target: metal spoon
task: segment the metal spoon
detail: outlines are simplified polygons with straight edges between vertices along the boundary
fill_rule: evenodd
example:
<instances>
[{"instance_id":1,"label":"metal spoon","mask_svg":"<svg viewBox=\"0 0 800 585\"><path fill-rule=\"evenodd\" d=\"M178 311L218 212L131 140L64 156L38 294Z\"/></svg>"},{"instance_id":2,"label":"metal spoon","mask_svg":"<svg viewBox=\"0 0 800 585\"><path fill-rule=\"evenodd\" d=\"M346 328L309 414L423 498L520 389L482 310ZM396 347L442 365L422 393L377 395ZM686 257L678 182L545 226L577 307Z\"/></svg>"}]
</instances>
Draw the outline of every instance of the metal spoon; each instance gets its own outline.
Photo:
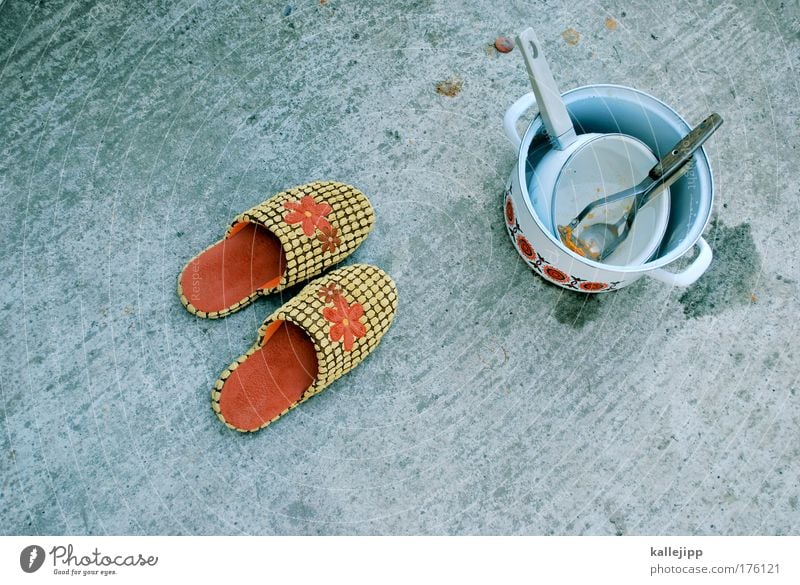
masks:
<instances>
[{"instance_id":1,"label":"metal spoon","mask_svg":"<svg viewBox=\"0 0 800 585\"><path fill-rule=\"evenodd\" d=\"M567 227L558 225L558 230L562 240L570 249L588 258L599 261L611 255L627 236L638 209L633 206L631 210L623 214L616 223L596 223L583 228L580 237L575 237L570 230L573 224L577 225L580 220L574 220ZM639 207L643 207L654 197L672 185L690 170L693 163L691 160L685 163L666 180L653 183L644 196L645 200ZM621 192L597 201L605 204L625 198L619 196ZM583 215L592 210L587 206L587 210Z\"/></svg>"},{"instance_id":2,"label":"metal spoon","mask_svg":"<svg viewBox=\"0 0 800 585\"><path fill-rule=\"evenodd\" d=\"M558 232L565 245L577 253L596 261L600 261L612 254L631 232L631 227L638 211L644 205L657 193L670 186L688 171L693 153L713 134L723 121L719 114L713 113L686 136L665 156L651 169L645 179L633 187L590 203L566 226L558 225ZM635 197L632 207L615 223L595 223L583 229L579 238L574 235L575 229L588 214L599 206L622 200L630 197Z\"/></svg>"}]
</instances>

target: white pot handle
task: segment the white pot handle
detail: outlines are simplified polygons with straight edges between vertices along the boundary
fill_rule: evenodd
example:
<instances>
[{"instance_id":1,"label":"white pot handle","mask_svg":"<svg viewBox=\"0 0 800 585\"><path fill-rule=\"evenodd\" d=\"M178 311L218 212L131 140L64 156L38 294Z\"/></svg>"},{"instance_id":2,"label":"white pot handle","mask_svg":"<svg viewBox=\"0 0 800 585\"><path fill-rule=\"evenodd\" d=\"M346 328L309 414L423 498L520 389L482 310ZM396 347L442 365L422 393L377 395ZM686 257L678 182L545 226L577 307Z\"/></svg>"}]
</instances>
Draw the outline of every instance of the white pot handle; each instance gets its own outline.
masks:
<instances>
[{"instance_id":1,"label":"white pot handle","mask_svg":"<svg viewBox=\"0 0 800 585\"><path fill-rule=\"evenodd\" d=\"M697 243L699 250L697 258L683 271L678 273L674 273L661 269L656 269L645 274L658 280L674 286L687 287L692 284L704 274L710 265L712 260L713 254L711 248L702 236Z\"/></svg>"},{"instance_id":2,"label":"white pot handle","mask_svg":"<svg viewBox=\"0 0 800 585\"><path fill-rule=\"evenodd\" d=\"M517 130L517 123L524 112L537 103L533 93L529 92L518 99L508 108L504 116L503 123L503 127L507 137L517 151L520 148L522 140Z\"/></svg>"}]
</instances>

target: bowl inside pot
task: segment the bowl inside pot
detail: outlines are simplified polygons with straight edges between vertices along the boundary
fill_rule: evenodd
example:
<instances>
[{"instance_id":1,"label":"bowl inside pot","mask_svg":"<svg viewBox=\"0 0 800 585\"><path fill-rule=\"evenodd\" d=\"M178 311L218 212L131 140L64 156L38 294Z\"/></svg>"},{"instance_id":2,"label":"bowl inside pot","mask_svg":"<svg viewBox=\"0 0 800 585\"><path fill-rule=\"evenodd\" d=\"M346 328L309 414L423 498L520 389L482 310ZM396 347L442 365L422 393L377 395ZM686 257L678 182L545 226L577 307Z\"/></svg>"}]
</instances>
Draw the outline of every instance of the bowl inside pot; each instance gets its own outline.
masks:
<instances>
[{"instance_id":1,"label":"bowl inside pot","mask_svg":"<svg viewBox=\"0 0 800 585\"><path fill-rule=\"evenodd\" d=\"M659 159L692 129L674 110L659 100L641 91L621 86L604 84L576 88L565 93L562 97L578 133L620 133L634 137L649 147ZM671 186L669 194L669 219L658 249L648 262L637 266L617 266L619 270L648 270L666 265L684 254L700 237L709 219L713 197L713 181L710 167L705 151L701 147L693 156L691 170ZM525 173L520 178L526 188L534 178L536 164L551 146L538 115L531 123L523 137L520 162ZM528 199L529 209L538 224L551 240L574 257L585 260L567 249L554 234L549 202ZM599 266L604 265L586 261Z\"/></svg>"},{"instance_id":2,"label":"bowl inside pot","mask_svg":"<svg viewBox=\"0 0 800 585\"><path fill-rule=\"evenodd\" d=\"M622 191L635 185L646 176L658 160L646 145L637 139L627 135L613 133L600 135L586 144L569 158L563 168L555 186L551 208L553 234L558 238L557 226L569 224L585 206L600 198ZM658 250L669 220L669 195L668 191L658 194L639 209L628 235L616 249L602 263L617 266L634 266L644 264ZM598 207L585 218L577 230L579 238L582 229L595 223L614 224L630 210L632 198L618 202Z\"/></svg>"}]
</instances>

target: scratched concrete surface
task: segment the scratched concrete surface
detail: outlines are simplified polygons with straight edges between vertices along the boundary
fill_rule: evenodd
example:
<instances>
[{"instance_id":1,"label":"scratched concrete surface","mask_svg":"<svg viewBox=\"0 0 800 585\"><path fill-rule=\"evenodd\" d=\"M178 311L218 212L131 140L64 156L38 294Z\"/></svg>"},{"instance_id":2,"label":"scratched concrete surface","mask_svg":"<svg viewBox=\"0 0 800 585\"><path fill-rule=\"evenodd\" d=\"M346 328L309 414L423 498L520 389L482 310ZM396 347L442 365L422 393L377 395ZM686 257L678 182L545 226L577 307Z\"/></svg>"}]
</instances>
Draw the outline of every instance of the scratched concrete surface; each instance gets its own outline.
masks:
<instances>
[{"instance_id":1,"label":"scratched concrete surface","mask_svg":"<svg viewBox=\"0 0 800 585\"><path fill-rule=\"evenodd\" d=\"M796 174L800 136L800 10L796 2L703 1L448 1L114 2L6 0L0 7L0 194L5 208L0 217L0 411L1 529L2 534L461 534L797 534L800 526L799 270L795 247L800 195ZM501 113L529 86L520 53L499 54L489 46L498 34L513 34L530 24L543 39L561 88L606 81L638 87L668 102L694 124L714 109L727 121L708 146L718 188L707 235L716 256L711 271L687 291L645 279L620 292L589 298L553 287L528 271L511 246L502 224L501 193L515 156L501 131ZM232 216L284 188L317 178L349 181L368 193L377 211L377 228L349 262L372 262L394 275L401 293L399 316L377 351L350 375L261 433L243 436L222 426L210 410L209 391L220 370L252 344L259 321L293 293L265 299L222 321L199 320L184 311L174 294L176 276L187 259L220 236ZM449 79L453 96L437 94L436 85Z\"/></svg>"}]
</instances>

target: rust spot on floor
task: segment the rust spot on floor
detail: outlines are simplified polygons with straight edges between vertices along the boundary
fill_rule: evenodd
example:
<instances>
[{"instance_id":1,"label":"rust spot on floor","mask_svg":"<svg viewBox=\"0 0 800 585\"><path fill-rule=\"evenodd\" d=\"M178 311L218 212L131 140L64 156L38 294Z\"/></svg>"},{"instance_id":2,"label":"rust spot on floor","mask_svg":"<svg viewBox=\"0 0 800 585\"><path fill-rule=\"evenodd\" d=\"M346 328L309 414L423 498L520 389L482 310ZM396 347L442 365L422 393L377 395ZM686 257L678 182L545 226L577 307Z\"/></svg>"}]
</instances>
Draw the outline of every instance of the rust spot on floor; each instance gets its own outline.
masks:
<instances>
[{"instance_id":1,"label":"rust spot on floor","mask_svg":"<svg viewBox=\"0 0 800 585\"><path fill-rule=\"evenodd\" d=\"M578 31L572 28L569 28L562 32L562 37L568 45L573 46L577 45L580 39L580 35Z\"/></svg>"},{"instance_id":2,"label":"rust spot on floor","mask_svg":"<svg viewBox=\"0 0 800 585\"><path fill-rule=\"evenodd\" d=\"M446 80L439 82L436 86L436 91L441 95L448 97L455 97L461 92L463 85L463 80L456 76L454 76Z\"/></svg>"},{"instance_id":3,"label":"rust spot on floor","mask_svg":"<svg viewBox=\"0 0 800 585\"><path fill-rule=\"evenodd\" d=\"M614 18L608 17L605 20L605 27L609 30L616 30L618 27L618 23Z\"/></svg>"},{"instance_id":4,"label":"rust spot on floor","mask_svg":"<svg viewBox=\"0 0 800 585\"><path fill-rule=\"evenodd\" d=\"M495 41L494 45L497 50L502 53L508 53L513 50L515 45L514 40L506 36L499 36Z\"/></svg>"}]
</instances>

